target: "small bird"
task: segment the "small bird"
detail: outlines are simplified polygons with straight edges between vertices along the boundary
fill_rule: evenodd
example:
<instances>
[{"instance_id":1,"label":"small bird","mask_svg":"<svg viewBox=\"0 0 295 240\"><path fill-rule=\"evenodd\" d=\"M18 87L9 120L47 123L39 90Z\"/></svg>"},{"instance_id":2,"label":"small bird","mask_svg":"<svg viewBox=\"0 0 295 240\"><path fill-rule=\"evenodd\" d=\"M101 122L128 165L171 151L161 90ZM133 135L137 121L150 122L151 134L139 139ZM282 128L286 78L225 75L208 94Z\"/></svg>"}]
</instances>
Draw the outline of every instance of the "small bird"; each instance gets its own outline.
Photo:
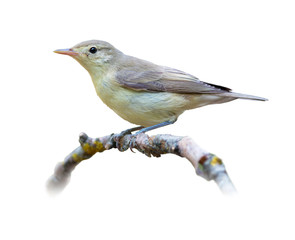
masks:
<instances>
[{"instance_id":1,"label":"small bird","mask_svg":"<svg viewBox=\"0 0 295 240\"><path fill-rule=\"evenodd\" d=\"M247 99L265 101L268 99L260 97L232 92L229 88L201 81L194 76L173 68L157 65L153 63L130 56L126 55L107 42L98 40L91 40L80 43L69 49L58 49L53 52L68 55L72 57L80 63L89 73L92 79L97 94L105 104L121 117L131 123L141 126L136 134L145 132L174 123L181 114L186 110L192 109L208 105L228 102L237 99Z\"/></svg>"}]
</instances>

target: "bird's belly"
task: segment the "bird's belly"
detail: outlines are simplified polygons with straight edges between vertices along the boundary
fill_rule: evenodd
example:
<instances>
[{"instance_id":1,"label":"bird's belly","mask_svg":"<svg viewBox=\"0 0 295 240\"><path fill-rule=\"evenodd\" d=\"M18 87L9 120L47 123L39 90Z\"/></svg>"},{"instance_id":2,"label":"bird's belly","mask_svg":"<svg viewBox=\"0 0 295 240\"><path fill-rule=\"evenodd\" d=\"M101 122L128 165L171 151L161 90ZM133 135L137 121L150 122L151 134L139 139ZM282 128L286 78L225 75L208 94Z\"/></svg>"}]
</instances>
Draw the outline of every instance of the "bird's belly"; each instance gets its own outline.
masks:
<instances>
[{"instance_id":1,"label":"bird's belly","mask_svg":"<svg viewBox=\"0 0 295 240\"><path fill-rule=\"evenodd\" d=\"M137 125L148 127L165 121L172 120L176 120L179 115L185 110L183 106L187 104L187 100L180 95L172 93L164 92L145 92L135 91L127 89L121 87L118 89L112 89L108 88L103 91L97 91L99 96L105 104L118 114L119 116L128 121Z\"/></svg>"}]
</instances>

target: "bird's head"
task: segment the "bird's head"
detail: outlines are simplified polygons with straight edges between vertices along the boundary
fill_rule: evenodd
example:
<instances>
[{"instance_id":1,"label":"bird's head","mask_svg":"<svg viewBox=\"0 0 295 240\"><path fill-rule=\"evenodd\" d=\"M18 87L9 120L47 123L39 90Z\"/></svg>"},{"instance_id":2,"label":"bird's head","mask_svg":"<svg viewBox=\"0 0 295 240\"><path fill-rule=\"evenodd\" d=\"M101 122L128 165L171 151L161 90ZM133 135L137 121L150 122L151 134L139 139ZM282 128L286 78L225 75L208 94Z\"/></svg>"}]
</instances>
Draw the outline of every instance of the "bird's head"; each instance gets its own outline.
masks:
<instances>
[{"instance_id":1,"label":"bird's head","mask_svg":"<svg viewBox=\"0 0 295 240\"><path fill-rule=\"evenodd\" d=\"M98 68L106 68L110 64L115 61L118 56L122 54L120 51L107 42L98 40L89 40L91 41L86 41L78 44L71 48L67 49L60 49L53 51L56 53L68 55L72 57L80 63L84 68L90 72L90 73L94 71Z\"/></svg>"}]
</instances>

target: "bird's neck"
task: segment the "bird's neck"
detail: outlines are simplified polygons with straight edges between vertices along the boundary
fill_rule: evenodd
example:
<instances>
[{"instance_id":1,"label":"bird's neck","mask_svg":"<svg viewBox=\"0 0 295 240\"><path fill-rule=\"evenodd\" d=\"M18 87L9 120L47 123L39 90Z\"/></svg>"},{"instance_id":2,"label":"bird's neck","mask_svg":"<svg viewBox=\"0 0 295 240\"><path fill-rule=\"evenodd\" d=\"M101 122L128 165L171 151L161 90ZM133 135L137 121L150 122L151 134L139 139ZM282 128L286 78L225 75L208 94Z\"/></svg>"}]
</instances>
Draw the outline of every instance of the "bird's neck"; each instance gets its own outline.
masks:
<instances>
[{"instance_id":1,"label":"bird's neck","mask_svg":"<svg viewBox=\"0 0 295 240\"><path fill-rule=\"evenodd\" d=\"M100 67L96 67L86 68L86 69L89 73L93 80L94 79L98 79L96 80L102 79L105 75L107 71L105 71L107 70L103 67L98 66Z\"/></svg>"},{"instance_id":2,"label":"bird's neck","mask_svg":"<svg viewBox=\"0 0 295 240\"><path fill-rule=\"evenodd\" d=\"M97 67L93 68L87 69L92 79L92 81L96 90L97 94L101 97L101 96L108 88L108 86L110 83L109 79L112 79L112 71L109 71L109 69L102 67Z\"/></svg>"}]
</instances>

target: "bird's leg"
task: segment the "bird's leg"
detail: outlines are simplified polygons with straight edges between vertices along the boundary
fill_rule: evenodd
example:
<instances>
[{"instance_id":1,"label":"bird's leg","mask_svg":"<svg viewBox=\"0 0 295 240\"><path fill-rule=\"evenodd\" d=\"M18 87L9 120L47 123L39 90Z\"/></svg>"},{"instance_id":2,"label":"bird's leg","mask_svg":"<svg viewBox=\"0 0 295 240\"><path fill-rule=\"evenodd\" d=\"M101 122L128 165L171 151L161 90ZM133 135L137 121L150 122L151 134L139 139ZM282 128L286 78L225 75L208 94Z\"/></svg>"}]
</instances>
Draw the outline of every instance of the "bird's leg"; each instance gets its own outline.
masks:
<instances>
[{"instance_id":1,"label":"bird's leg","mask_svg":"<svg viewBox=\"0 0 295 240\"><path fill-rule=\"evenodd\" d=\"M126 134L130 134L135 131L140 130L144 128L143 126L138 126L136 127L127 129L121 132L119 135L125 136Z\"/></svg>"},{"instance_id":2,"label":"bird's leg","mask_svg":"<svg viewBox=\"0 0 295 240\"><path fill-rule=\"evenodd\" d=\"M142 133L145 133L152 130L165 126L170 125L176 122L177 119L173 120L169 120L155 125L143 128L138 131L134 134L133 134L131 139L130 142L129 146L132 152L132 149L135 145L136 144L135 141L137 136Z\"/></svg>"},{"instance_id":3,"label":"bird's leg","mask_svg":"<svg viewBox=\"0 0 295 240\"><path fill-rule=\"evenodd\" d=\"M140 129L139 131L134 134L134 135L138 135L138 134L147 132L164 126L170 125L176 122L176 120L170 120L168 121L167 121L151 126Z\"/></svg>"}]
</instances>

